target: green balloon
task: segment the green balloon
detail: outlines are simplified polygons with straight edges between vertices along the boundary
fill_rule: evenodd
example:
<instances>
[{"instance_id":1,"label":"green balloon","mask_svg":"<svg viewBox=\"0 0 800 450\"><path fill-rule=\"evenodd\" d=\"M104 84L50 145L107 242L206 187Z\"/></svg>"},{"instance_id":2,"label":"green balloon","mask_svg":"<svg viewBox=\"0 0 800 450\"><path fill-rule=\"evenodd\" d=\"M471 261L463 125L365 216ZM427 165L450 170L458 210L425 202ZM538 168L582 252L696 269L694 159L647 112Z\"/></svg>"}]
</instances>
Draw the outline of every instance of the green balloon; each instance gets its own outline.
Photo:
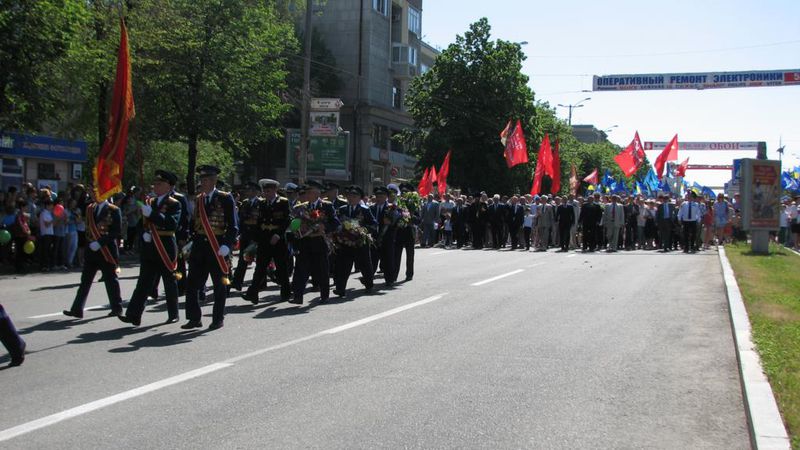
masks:
<instances>
[{"instance_id":1,"label":"green balloon","mask_svg":"<svg viewBox=\"0 0 800 450\"><path fill-rule=\"evenodd\" d=\"M4 229L0 230L0 245L4 245L10 241L11 239L11 235L8 230Z\"/></svg>"},{"instance_id":2,"label":"green balloon","mask_svg":"<svg viewBox=\"0 0 800 450\"><path fill-rule=\"evenodd\" d=\"M294 218L290 223L290 228L289 226L290 231L294 232L300 229L302 223L301 219L297 218Z\"/></svg>"}]
</instances>

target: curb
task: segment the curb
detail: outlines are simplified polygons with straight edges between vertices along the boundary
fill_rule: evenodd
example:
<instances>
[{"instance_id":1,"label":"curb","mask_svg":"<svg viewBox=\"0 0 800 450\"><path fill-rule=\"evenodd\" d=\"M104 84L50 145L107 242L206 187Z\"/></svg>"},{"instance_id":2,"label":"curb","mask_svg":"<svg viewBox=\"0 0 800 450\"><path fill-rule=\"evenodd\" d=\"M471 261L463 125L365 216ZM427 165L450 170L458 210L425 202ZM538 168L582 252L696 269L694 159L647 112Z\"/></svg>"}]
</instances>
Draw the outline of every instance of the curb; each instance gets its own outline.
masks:
<instances>
[{"instance_id":1,"label":"curb","mask_svg":"<svg viewBox=\"0 0 800 450\"><path fill-rule=\"evenodd\" d=\"M779 411L771 386L763 370L760 358L751 339L751 327L744 303L730 263L722 246L717 246L727 293L732 328L746 412L752 445L754 449L791 449L790 441Z\"/></svg>"}]
</instances>

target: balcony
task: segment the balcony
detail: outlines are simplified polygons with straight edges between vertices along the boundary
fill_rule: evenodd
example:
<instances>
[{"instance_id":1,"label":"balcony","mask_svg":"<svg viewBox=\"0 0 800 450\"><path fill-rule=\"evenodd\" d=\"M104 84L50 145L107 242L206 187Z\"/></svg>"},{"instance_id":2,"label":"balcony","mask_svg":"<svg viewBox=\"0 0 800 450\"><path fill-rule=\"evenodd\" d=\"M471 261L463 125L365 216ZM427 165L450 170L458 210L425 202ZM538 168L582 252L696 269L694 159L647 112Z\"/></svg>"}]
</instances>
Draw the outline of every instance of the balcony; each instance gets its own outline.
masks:
<instances>
[{"instance_id":1,"label":"balcony","mask_svg":"<svg viewBox=\"0 0 800 450\"><path fill-rule=\"evenodd\" d=\"M419 71L418 66L418 50L416 47L395 43L392 49L392 68L395 72L395 76L399 78L412 78L418 75Z\"/></svg>"}]
</instances>

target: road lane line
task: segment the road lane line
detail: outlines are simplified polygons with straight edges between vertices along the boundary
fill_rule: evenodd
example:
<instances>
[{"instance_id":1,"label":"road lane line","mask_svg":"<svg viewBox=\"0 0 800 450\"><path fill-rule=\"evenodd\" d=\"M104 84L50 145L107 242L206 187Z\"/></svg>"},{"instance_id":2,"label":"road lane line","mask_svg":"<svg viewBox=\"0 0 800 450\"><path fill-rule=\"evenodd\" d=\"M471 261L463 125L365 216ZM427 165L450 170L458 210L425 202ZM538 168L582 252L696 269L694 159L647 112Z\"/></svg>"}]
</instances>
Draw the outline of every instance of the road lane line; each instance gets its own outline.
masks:
<instances>
[{"instance_id":1,"label":"road lane line","mask_svg":"<svg viewBox=\"0 0 800 450\"><path fill-rule=\"evenodd\" d=\"M493 282L519 273L524 271L524 269L519 269L514 271L504 274L493 277L482 281L471 284L471 286L479 286Z\"/></svg>"},{"instance_id":2,"label":"road lane line","mask_svg":"<svg viewBox=\"0 0 800 450\"><path fill-rule=\"evenodd\" d=\"M51 317L64 316L63 312L54 313L32 316L28 317L28 319L36 319L47 318ZM95 306L84 308L84 311L89 311L100 310L109 308L109 305L99 305Z\"/></svg>"},{"instance_id":3,"label":"road lane line","mask_svg":"<svg viewBox=\"0 0 800 450\"><path fill-rule=\"evenodd\" d=\"M86 414L111 405L140 396L229 367L243 360L288 347L317 338L339 333L372 322L439 300L448 294L442 293L416 302L405 305L339 326L318 332L307 336L282 343L251 352L162 380L88 403L41 418L4 430L0 431L0 443L18 436L82 415Z\"/></svg>"},{"instance_id":4,"label":"road lane line","mask_svg":"<svg viewBox=\"0 0 800 450\"><path fill-rule=\"evenodd\" d=\"M6 441L13 438L90 412L170 386L225 368L232 366L232 364L216 363L198 369L175 376L88 403L17 426L0 432L0 442Z\"/></svg>"},{"instance_id":5,"label":"road lane line","mask_svg":"<svg viewBox=\"0 0 800 450\"><path fill-rule=\"evenodd\" d=\"M445 254L448 253L452 253L449 251L442 251L440 252L432 253L429 255L427 256L433 256Z\"/></svg>"},{"instance_id":6,"label":"road lane line","mask_svg":"<svg viewBox=\"0 0 800 450\"><path fill-rule=\"evenodd\" d=\"M568 258L576 257L578 255L574 253L572 254L566 255L567 259Z\"/></svg>"},{"instance_id":7,"label":"road lane line","mask_svg":"<svg viewBox=\"0 0 800 450\"><path fill-rule=\"evenodd\" d=\"M544 264L544 262L541 262L533 264L526 266L529 268L531 268L539 266Z\"/></svg>"}]
</instances>

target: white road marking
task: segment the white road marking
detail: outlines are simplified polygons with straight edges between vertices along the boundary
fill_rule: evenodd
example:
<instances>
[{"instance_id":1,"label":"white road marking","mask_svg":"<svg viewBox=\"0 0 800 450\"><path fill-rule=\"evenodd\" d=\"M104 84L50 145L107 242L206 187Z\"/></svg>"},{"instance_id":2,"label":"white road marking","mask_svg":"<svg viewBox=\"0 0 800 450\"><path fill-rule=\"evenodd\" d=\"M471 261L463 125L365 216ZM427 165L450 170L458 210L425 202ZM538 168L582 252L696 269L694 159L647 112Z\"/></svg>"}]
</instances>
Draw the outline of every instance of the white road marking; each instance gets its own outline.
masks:
<instances>
[{"instance_id":1,"label":"white road marking","mask_svg":"<svg viewBox=\"0 0 800 450\"><path fill-rule=\"evenodd\" d=\"M445 254L448 253L452 253L449 251L442 251L440 252L432 253L429 255L427 256L433 256Z\"/></svg>"},{"instance_id":2,"label":"white road marking","mask_svg":"<svg viewBox=\"0 0 800 450\"><path fill-rule=\"evenodd\" d=\"M375 321L439 300L448 293L442 293L419 301L394 308L390 310L290 341L248 353L165 379L72 408L4 430L0 431L0 442L6 441L18 436L82 415L86 414L111 405L140 396L229 367L240 361L321 337L338 333Z\"/></svg>"},{"instance_id":3,"label":"white road marking","mask_svg":"<svg viewBox=\"0 0 800 450\"><path fill-rule=\"evenodd\" d=\"M47 318L51 317L64 316L62 311L61 312L53 313L34 316L28 317L28 319L36 319ZM105 309L109 307L108 305L98 305L96 306L88 307L83 310L88 311L100 310Z\"/></svg>"},{"instance_id":4,"label":"white road marking","mask_svg":"<svg viewBox=\"0 0 800 450\"><path fill-rule=\"evenodd\" d=\"M493 277L482 281L471 284L471 286L479 286L493 282L519 273L524 271L524 269L519 269L514 271L504 274Z\"/></svg>"},{"instance_id":5,"label":"white road marking","mask_svg":"<svg viewBox=\"0 0 800 450\"><path fill-rule=\"evenodd\" d=\"M529 268L531 268L539 266L544 264L544 262L541 262L537 263L527 266Z\"/></svg>"},{"instance_id":6,"label":"white road marking","mask_svg":"<svg viewBox=\"0 0 800 450\"><path fill-rule=\"evenodd\" d=\"M566 255L567 259L568 258L576 257L578 255L574 253L572 254Z\"/></svg>"},{"instance_id":7,"label":"white road marking","mask_svg":"<svg viewBox=\"0 0 800 450\"><path fill-rule=\"evenodd\" d=\"M5 430L0 431L0 442L9 440L13 438L90 412L170 386L231 366L233 364L217 363L188 372L114 395L88 403Z\"/></svg>"}]
</instances>

